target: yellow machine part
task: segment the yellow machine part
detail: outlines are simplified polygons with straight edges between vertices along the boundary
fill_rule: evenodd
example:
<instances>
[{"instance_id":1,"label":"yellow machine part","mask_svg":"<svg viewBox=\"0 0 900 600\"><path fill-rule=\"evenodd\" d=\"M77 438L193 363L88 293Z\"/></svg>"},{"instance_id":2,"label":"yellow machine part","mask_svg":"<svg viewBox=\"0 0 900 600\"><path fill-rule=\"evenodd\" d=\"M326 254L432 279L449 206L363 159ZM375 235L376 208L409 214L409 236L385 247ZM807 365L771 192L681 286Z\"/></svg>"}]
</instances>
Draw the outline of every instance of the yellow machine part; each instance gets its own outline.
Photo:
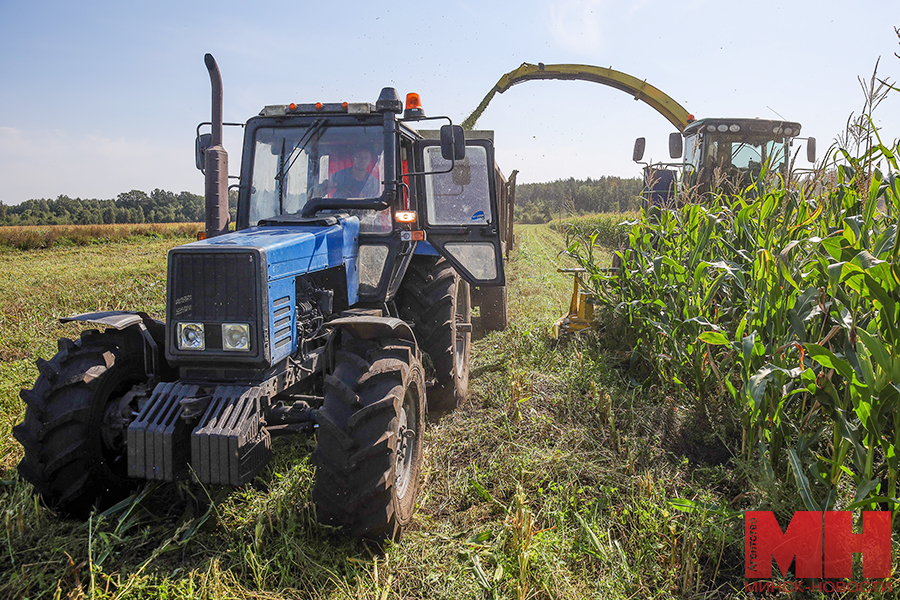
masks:
<instances>
[{"instance_id":1,"label":"yellow machine part","mask_svg":"<svg viewBox=\"0 0 900 600\"><path fill-rule=\"evenodd\" d=\"M627 74L612 69L589 65L571 64L537 64L523 63L520 67L502 76L495 86L494 91L503 93L513 85L527 81L547 79L592 81L621 90L646 103L656 110L672 123L682 133L693 118L688 111L672 98L647 82Z\"/></svg>"},{"instance_id":2,"label":"yellow machine part","mask_svg":"<svg viewBox=\"0 0 900 600\"><path fill-rule=\"evenodd\" d=\"M594 327L594 305L591 301L591 296L581 278L581 273L586 273L585 269L576 268L572 269L558 269L558 272L572 274L574 280L572 297L570 303L569 312L554 323L552 333L554 338L558 339L562 333L579 332Z\"/></svg>"},{"instance_id":3,"label":"yellow machine part","mask_svg":"<svg viewBox=\"0 0 900 600\"><path fill-rule=\"evenodd\" d=\"M681 132L694 120L693 115L667 94L643 80L609 68L577 64L537 64L523 63L520 67L504 75L473 112L462 124L464 129L472 129L480 116L496 93L503 93L512 86L523 82L544 79L592 81L621 90L646 103L662 115ZM559 319L553 326L553 335L556 339L563 333L580 331L594 327L593 314L594 304L581 276L585 269L559 269L560 272L574 275L573 292L568 313Z\"/></svg>"}]
</instances>

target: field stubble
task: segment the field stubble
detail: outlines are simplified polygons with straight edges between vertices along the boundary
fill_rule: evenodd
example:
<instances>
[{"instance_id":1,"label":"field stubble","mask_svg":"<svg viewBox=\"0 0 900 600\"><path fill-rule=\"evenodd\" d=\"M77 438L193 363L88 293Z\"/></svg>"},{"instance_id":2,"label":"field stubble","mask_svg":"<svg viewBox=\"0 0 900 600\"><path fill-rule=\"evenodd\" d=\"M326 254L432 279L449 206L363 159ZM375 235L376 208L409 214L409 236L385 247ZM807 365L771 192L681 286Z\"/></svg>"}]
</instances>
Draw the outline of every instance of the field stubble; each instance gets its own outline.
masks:
<instances>
[{"instance_id":1,"label":"field stubble","mask_svg":"<svg viewBox=\"0 0 900 600\"><path fill-rule=\"evenodd\" d=\"M317 524L310 496L313 473L309 460L312 440L278 440L273 462L253 484L231 492L186 485L149 486L125 504L82 524L56 519L35 501L14 470L22 452L10 433L24 411L17 392L36 378L35 357L51 358L57 336L77 336L79 326L58 324L58 317L78 312L124 308L144 310L159 317L164 312L165 254L173 240L145 240L102 247L70 248L0 254L0 420L3 478L0 496L6 530L0 551L0 597L50 597L469 598L581 598L718 596L740 587L740 522L709 511L677 512L667 499L689 497L702 506L720 504L734 476L722 465L689 464L687 457L667 449L665 437L682 421L679 398L635 384L619 360L610 360L595 338L586 337L558 343L549 338L549 326L567 307L571 280L556 272L564 238L546 226L517 227L518 248L509 262L511 328L475 341L469 397L460 409L431 425L417 515L403 542L379 556Z\"/></svg>"}]
</instances>

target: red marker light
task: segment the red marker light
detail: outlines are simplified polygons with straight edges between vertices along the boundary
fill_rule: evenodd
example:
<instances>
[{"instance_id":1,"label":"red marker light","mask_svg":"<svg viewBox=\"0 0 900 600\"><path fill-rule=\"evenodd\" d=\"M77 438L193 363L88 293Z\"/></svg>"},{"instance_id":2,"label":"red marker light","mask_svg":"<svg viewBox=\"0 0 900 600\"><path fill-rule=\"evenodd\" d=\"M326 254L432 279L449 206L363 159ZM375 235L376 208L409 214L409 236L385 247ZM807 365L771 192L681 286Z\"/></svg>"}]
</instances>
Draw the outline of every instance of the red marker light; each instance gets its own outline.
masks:
<instances>
[{"instance_id":1,"label":"red marker light","mask_svg":"<svg viewBox=\"0 0 900 600\"><path fill-rule=\"evenodd\" d=\"M343 102L342 104L342 108L345 112L348 108L348 104L347 102Z\"/></svg>"},{"instance_id":2,"label":"red marker light","mask_svg":"<svg viewBox=\"0 0 900 600\"><path fill-rule=\"evenodd\" d=\"M323 105L321 102L317 102L315 105L316 110L321 110L323 109Z\"/></svg>"},{"instance_id":3,"label":"red marker light","mask_svg":"<svg viewBox=\"0 0 900 600\"><path fill-rule=\"evenodd\" d=\"M289 106L289 110L291 111L295 111L297 108L297 104L295 103L291 103Z\"/></svg>"}]
</instances>

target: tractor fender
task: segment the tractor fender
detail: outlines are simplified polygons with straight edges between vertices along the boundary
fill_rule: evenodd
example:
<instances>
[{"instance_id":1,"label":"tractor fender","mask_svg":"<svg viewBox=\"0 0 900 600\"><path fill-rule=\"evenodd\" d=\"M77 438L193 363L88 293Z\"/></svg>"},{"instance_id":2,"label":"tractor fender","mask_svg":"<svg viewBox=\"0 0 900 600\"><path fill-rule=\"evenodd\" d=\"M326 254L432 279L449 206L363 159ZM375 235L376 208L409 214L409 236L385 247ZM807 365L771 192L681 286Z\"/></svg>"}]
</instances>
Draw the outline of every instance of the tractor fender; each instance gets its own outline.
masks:
<instances>
[{"instance_id":1,"label":"tractor fender","mask_svg":"<svg viewBox=\"0 0 900 600\"><path fill-rule=\"evenodd\" d=\"M142 322L149 328L155 327L155 324L163 324L142 312L120 311L107 311L103 312L85 313L59 319L61 323L76 322L84 322L108 326L121 330L137 323Z\"/></svg>"},{"instance_id":2,"label":"tractor fender","mask_svg":"<svg viewBox=\"0 0 900 600\"><path fill-rule=\"evenodd\" d=\"M328 325L349 331L354 337L364 340L380 338L396 338L417 344L415 337L411 328L406 322L397 318L362 315L360 316L344 317L329 321Z\"/></svg>"},{"instance_id":3,"label":"tractor fender","mask_svg":"<svg viewBox=\"0 0 900 600\"><path fill-rule=\"evenodd\" d=\"M165 345L165 323L155 319L143 312L125 311L102 311L104 312L85 313L59 319L61 323L76 322L82 322L111 327L118 330L122 330L137 324L144 342L145 364L145 370L150 381L154 382L164 373L160 370L169 370L168 365L160 355L159 348Z\"/></svg>"}]
</instances>

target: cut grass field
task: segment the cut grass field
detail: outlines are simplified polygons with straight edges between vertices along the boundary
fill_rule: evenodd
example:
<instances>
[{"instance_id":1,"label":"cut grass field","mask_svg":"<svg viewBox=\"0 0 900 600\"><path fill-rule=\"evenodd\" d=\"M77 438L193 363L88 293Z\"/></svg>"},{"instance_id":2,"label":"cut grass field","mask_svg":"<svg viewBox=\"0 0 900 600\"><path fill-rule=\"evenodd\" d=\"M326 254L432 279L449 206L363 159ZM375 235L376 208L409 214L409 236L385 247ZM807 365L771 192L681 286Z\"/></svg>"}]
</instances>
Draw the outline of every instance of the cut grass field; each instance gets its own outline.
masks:
<instances>
[{"instance_id":1,"label":"cut grass field","mask_svg":"<svg viewBox=\"0 0 900 600\"><path fill-rule=\"evenodd\" d=\"M95 310L128 309L164 314L165 252L179 240L149 239L96 246L0 253L0 504L5 526L0 547L0 597L19 598L538 598L729 597L743 586L743 523L725 510L698 507L726 506L739 494L734 467L708 425L700 434L676 394L638 383L639 376L592 337L553 342L549 326L567 309L572 280L557 272L565 238L544 225L516 226L517 248L508 264L510 328L474 341L469 397L457 411L430 425L417 513L402 542L376 557L366 547L317 524L310 496L313 474L309 458L313 440L277 438L273 461L253 484L231 491L182 484L145 487L131 502L82 523L58 519L37 503L14 469L23 452L10 433L24 412L18 389L30 387L37 373L33 360L54 355L58 336L77 337L80 326L58 324L58 317ZM668 501L679 497L695 501L695 511L677 511Z\"/></svg>"}]
</instances>

